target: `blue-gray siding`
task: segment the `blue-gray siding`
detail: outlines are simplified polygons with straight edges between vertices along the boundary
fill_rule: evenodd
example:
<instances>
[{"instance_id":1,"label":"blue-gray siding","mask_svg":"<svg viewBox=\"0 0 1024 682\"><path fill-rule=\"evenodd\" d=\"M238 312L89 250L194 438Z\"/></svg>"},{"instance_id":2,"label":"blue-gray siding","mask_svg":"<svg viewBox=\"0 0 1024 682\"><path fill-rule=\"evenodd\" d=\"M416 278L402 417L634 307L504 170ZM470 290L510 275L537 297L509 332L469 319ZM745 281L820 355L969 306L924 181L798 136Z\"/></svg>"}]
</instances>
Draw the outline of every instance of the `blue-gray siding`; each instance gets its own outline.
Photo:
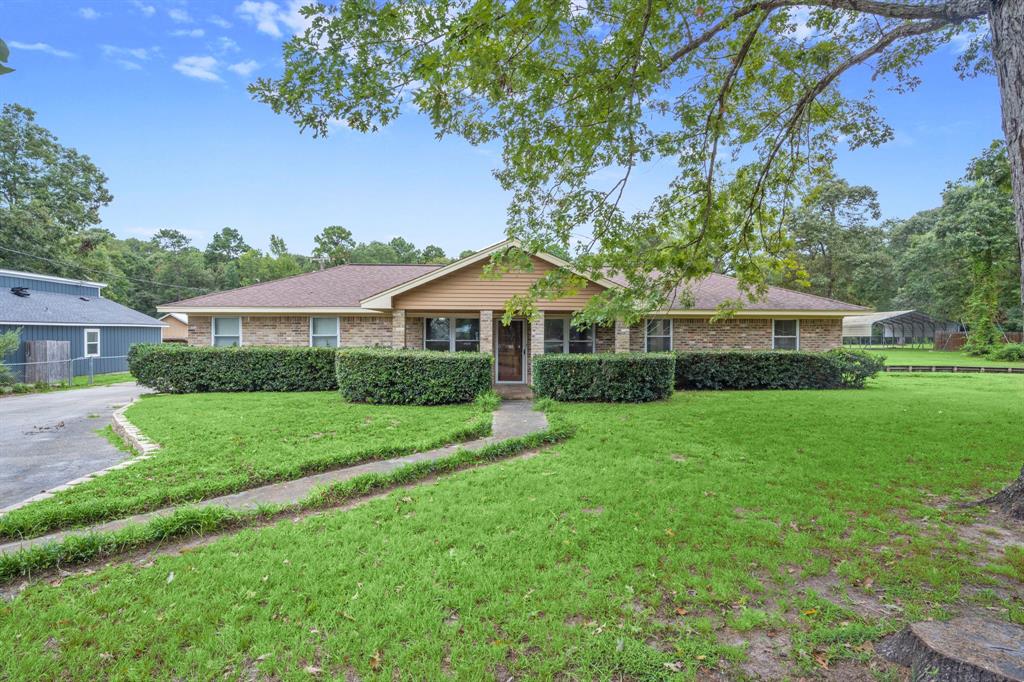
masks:
<instances>
[{"instance_id":1,"label":"blue-gray siding","mask_svg":"<svg viewBox=\"0 0 1024 682\"><path fill-rule=\"evenodd\" d=\"M101 356L91 360L94 374L126 371L127 367L126 356L131 346L140 343L160 343L161 337L160 328L150 327L132 327L96 326L100 331L100 348ZM22 342L16 352L3 359L6 364L25 362L25 341L44 340L70 341L70 357L75 359L73 363L73 375L88 375L90 360L84 358L84 326L22 326L21 338ZM0 333L18 328L0 324Z\"/></svg>"},{"instance_id":2,"label":"blue-gray siding","mask_svg":"<svg viewBox=\"0 0 1024 682\"><path fill-rule=\"evenodd\" d=\"M0 289L9 289L15 287L26 287L31 290L54 293L68 294L78 296L98 297L102 294L99 287L51 281L11 275L0 274Z\"/></svg>"}]
</instances>

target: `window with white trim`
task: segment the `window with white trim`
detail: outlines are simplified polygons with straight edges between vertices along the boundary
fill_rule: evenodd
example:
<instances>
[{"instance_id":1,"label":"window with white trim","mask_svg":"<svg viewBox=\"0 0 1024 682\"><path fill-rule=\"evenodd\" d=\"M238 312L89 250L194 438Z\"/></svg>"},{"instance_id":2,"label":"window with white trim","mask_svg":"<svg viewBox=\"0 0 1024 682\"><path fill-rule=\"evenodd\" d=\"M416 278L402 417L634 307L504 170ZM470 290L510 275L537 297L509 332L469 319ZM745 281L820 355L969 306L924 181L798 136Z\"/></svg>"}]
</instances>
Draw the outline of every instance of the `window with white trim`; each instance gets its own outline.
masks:
<instances>
[{"instance_id":1,"label":"window with white trim","mask_svg":"<svg viewBox=\"0 0 1024 682\"><path fill-rule=\"evenodd\" d=\"M650 319L646 321L645 332L645 348L647 352L666 352L671 350L672 346L672 319Z\"/></svg>"},{"instance_id":2,"label":"window with white trim","mask_svg":"<svg viewBox=\"0 0 1024 682\"><path fill-rule=\"evenodd\" d=\"M429 350L454 352L459 351L478 352L480 348L480 320L476 318L459 318L436 317L424 319L424 349Z\"/></svg>"},{"instance_id":3,"label":"window with white trim","mask_svg":"<svg viewBox=\"0 0 1024 682\"><path fill-rule=\"evenodd\" d=\"M241 346L241 317L214 317L212 320L212 342L214 346Z\"/></svg>"},{"instance_id":4,"label":"window with white trim","mask_svg":"<svg viewBox=\"0 0 1024 682\"><path fill-rule=\"evenodd\" d=\"M776 318L773 322L773 330L772 345L773 349L782 350L799 350L799 320L791 319L785 320Z\"/></svg>"},{"instance_id":5,"label":"window with white trim","mask_svg":"<svg viewBox=\"0 0 1024 682\"><path fill-rule=\"evenodd\" d=\"M544 353L593 353L595 349L595 329L592 325L579 330L573 326L570 318L546 318L544 322Z\"/></svg>"},{"instance_id":6,"label":"window with white trim","mask_svg":"<svg viewBox=\"0 0 1024 682\"><path fill-rule=\"evenodd\" d=\"M340 331L339 318L335 317L310 317L310 345L313 347L338 347L340 339Z\"/></svg>"},{"instance_id":7,"label":"window with white trim","mask_svg":"<svg viewBox=\"0 0 1024 682\"><path fill-rule=\"evenodd\" d=\"M100 344L101 334L99 329L93 328L88 328L84 330L84 357L99 357L101 354L101 348Z\"/></svg>"}]
</instances>

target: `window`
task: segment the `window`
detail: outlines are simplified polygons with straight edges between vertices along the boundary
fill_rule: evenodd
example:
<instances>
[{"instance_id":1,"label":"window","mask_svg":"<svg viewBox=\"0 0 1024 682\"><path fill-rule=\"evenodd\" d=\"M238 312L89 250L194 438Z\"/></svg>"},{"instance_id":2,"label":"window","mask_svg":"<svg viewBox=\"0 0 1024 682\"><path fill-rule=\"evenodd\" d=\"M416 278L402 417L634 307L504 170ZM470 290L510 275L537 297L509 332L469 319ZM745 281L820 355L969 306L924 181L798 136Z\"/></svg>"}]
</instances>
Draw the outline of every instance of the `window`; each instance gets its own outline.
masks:
<instances>
[{"instance_id":1,"label":"window","mask_svg":"<svg viewBox=\"0 0 1024 682\"><path fill-rule=\"evenodd\" d=\"M595 331L593 326L589 326L581 330L574 328L569 318L550 318L544 320L544 353L590 353L594 352Z\"/></svg>"},{"instance_id":2,"label":"window","mask_svg":"<svg viewBox=\"0 0 1024 682\"><path fill-rule=\"evenodd\" d=\"M340 336L339 318L335 317L312 317L310 320L310 345L314 347L338 347Z\"/></svg>"},{"instance_id":3,"label":"window","mask_svg":"<svg viewBox=\"0 0 1024 682\"><path fill-rule=\"evenodd\" d=\"M454 350L460 351L479 352L480 324L479 319L468 319L456 319L455 329Z\"/></svg>"},{"instance_id":4,"label":"window","mask_svg":"<svg viewBox=\"0 0 1024 682\"><path fill-rule=\"evenodd\" d=\"M100 329L89 328L84 330L84 357L98 357L101 355L100 344Z\"/></svg>"},{"instance_id":5,"label":"window","mask_svg":"<svg viewBox=\"0 0 1024 682\"><path fill-rule=\"evenodd\" d=\"M463 351L478 352L480 348L480 320L475 318L456 318L438 317L425 319L424 348L428 350L443 351Z\"/></svg>"},{"instance_id":6,"label":"window","mask_svg":"<svg viewBox=\"0 0 1024 682\"><path fill-rule=\"evenodd\" d=\"M672 319L652 319L646 321L645 337L646 349L647 352L661 352L670 351L672 347Z\"/></svg>"},{"instance_id":7,"label":"window","mask_svg":"<svg viewBox=\"0 0 1024 682\"><path fill-rule=\"evenodd\" d=\"M241 317L214 317L212 321L212 340L214 346L241 346Z\"/></svg>"},{"instance_id":8,"label":"window","mask_svg":"<svg viewBox=\"0 0 1024 682\"><path fill-rule=\"evenodd\" d=\"M786 350L799 350L799 320L780 320L773 320L773 349Z\"/></svg>"}]
</instances>

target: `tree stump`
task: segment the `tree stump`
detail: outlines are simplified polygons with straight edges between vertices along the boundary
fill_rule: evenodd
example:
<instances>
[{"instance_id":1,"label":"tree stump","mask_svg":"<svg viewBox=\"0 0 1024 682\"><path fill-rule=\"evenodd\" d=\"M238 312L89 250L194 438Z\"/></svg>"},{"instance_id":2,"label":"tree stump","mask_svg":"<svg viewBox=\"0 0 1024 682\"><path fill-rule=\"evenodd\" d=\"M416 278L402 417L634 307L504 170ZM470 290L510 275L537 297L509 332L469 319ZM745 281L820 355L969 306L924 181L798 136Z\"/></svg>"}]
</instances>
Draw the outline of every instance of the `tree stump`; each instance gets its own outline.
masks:
<instances>
[{"instance_id":1,"label":"tree stump","mask_svg":"<svg viewBox=\"0 0 1024 682\"><path fill-rule=\"evenodd\" d=\"M916 682L1024 682L1024 628L1012 624L972 618L959 618L946 622L925 622L912 624L899 633L885 640L876 647L879 653L889 660L911 668L911 678Z\"/></svg>"},{"instance_id":2,"label":"tree stump","mask_svg":"<svg viewBox=\"0 0 1024 682\"><path fill-rule=\"evenodd\" d=\"M1005 513L1011 518L1018 520L1024 520L1024 467L1022 467L1021 472L1017 479L997 494L983 500L966 505L969 506L988 506L993 507Z\"/></svg>"}]
</instances>

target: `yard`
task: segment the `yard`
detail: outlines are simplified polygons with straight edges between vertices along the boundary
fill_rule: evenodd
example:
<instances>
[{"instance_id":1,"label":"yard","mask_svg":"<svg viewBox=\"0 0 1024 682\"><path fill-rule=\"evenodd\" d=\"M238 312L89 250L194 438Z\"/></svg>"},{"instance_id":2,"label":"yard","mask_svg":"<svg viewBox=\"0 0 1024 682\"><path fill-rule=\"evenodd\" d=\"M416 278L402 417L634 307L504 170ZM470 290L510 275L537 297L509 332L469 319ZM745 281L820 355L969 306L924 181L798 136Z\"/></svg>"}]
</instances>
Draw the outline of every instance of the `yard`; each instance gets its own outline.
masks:
<instances>
[{"instance_id":1,"label":"yard","mask_svg":"<svg viewBox=\"0 0 1024 682\"><path fill-rule=\"evenodd\" d=\"M36 536L55 529L112 519L173 504L205 499L356 462L426 449L487 433L490 427L490 413L477 405L436 407L378 406L343 403L334 392L324 393L274 393L167 395L145 396L127 411L127 417L149 437L164 446L154 457L115 471L0 517L0 539Z\"/></svg>"},{"instance_id":2,"label":"yard","mask_svg":"<svg viewBox=\"0 0 1024 682\"><path fill-rule=\"evenodd\" d=\"M1023 623L1024 549L1011 546L986 552L963 537L1005 539L1009 531L980 524L982 513L946 508L948 502L975 497L1014 478L1023 459L1024 377L996 375L885 375L862 391L678 393L669 401L640 405L552 405L549 416L578 425L575 437L536 456L466 471L353 508L238 533L184 553L159 556L34 585L0 608L0 641L7 643L0 678L302 678L321 675L351 679L524 678L629 679L690 678L717 670L727 679L862 671L880 666L867 643L913 620L973 610ZM284 441L301 452L328 427L301 409L277 415L260 406L263 395L146 399L131 416L156 439L172 441L215 405L221 417L209 439L192 435L195 459L170 481L183 486L190 471L216 471L237 448L259 446L247 424L253 419L281 430L262 448L280 467L292 451L274 455ZM404 421L394 429L428 439L474 416L469 407L443 427L434 418ZM379 443L396 443L380 407L365 409ZM349 420L349 427L330 436L341 450L354 450L359 420ZM151 489L139 464L135 485ZM251 401L229 412L220 401Z\"/></svg>"},{"instance_id":3,"label":"yard","mask_svg":"<svg viewBox=\"0 0 1024 682\"><path fill-rule=\"evenodd\" d=\"M960 351L944 351L924 349L902 348L888 348L884 349L871 349L866 352L886 357L886 365L958 366L977 367L1024 367L1024 362L995 361L984 357L975 357Z\"/></svg>"}]
</instances>

